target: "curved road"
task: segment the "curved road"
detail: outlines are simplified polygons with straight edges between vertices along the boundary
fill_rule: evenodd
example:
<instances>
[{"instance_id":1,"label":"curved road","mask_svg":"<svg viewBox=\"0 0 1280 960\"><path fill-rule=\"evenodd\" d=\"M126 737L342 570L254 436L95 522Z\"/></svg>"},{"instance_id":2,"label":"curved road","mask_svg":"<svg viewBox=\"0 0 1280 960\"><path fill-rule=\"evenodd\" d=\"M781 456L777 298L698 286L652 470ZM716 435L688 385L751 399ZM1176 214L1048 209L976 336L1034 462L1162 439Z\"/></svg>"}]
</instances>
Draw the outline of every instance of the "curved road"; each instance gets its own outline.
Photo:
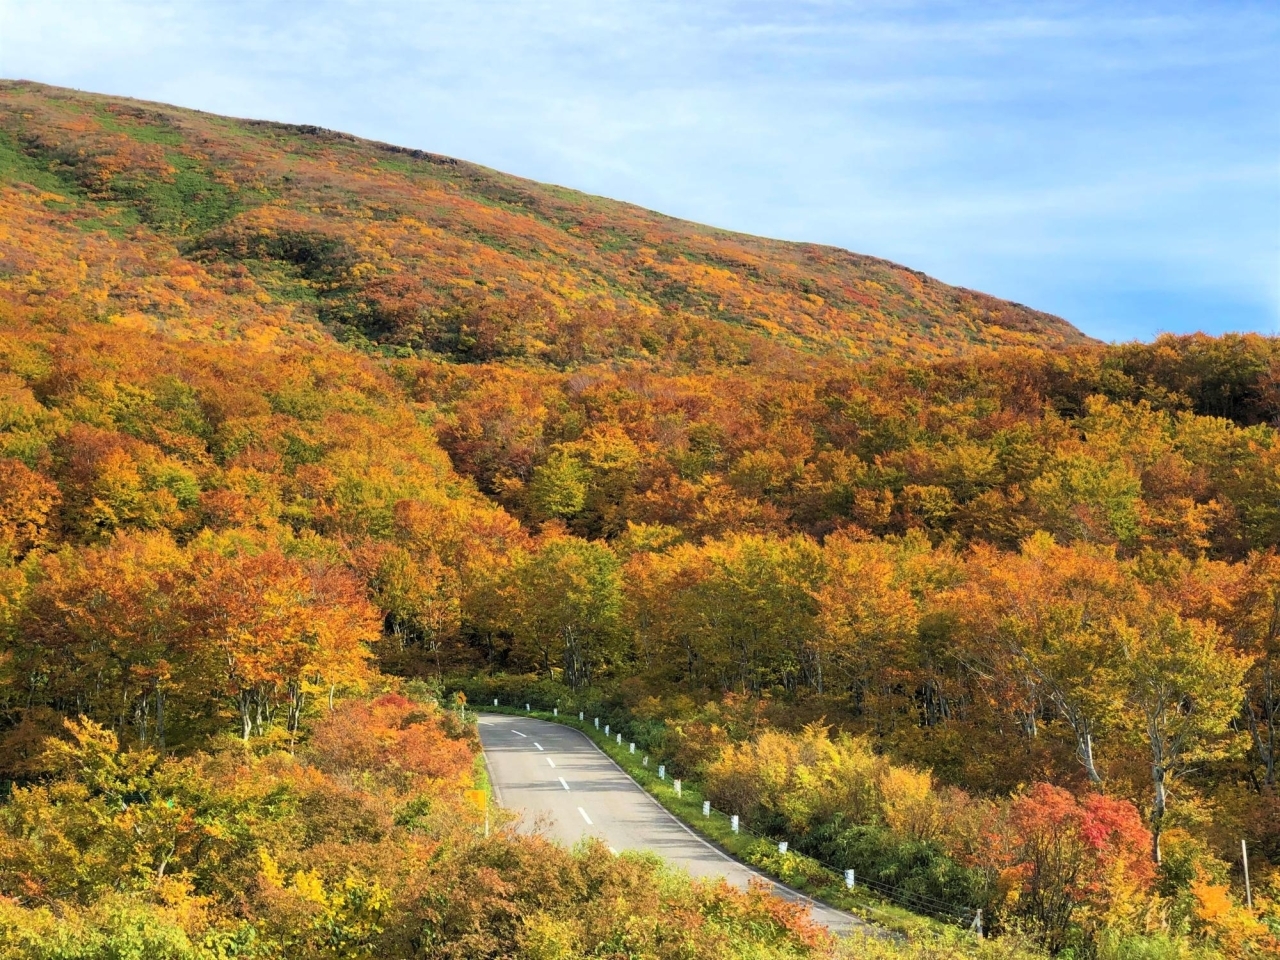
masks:
<instances>
[{"instance_id":1,"label":"curved road","mask_svg":"<svg viewBox=\"0 0 1280 960\"><path fill-rule=\"evenodd\" d=\"M519 716L481 714L478 724L492 785L499 805L522 813L521 828L531 831L539 828L548 837L570 846L587 836L599 837L612 851L637 850L652 851L695 877L723 877L744 890L751 878L763 883L779 896L810 904L812 917L837 934L868 926L854 916L817 903L740 863L696 835L641 788L582 732L562 725Z\"/></svg>"}]
</instances>

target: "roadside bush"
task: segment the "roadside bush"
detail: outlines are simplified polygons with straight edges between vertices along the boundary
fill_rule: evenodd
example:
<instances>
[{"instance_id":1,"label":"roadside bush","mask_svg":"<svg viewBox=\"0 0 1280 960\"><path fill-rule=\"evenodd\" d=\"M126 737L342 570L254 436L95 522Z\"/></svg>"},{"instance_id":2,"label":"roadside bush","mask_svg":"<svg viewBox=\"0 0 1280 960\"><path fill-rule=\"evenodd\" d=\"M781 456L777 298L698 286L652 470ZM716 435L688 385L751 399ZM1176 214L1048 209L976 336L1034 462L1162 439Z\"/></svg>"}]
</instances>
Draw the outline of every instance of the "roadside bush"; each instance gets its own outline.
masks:
<instances>
[{"instance_id":1,"label":"roadside bush","mask_svg":"<svg viewBox=\"0 0 1280 960\"><path fill-rule=\"evenodd\" d=\"M935 902L963 909L985 907L992 893L985 874L966 867L947 855L936 843L902 836L883 826L862 824L850 825L840 817L832 821L795 840L796 849L842 869L853 868L862 879L897 890L903 902L925 913L937 912L928 905Z\"/></svg>"}]
</instances>

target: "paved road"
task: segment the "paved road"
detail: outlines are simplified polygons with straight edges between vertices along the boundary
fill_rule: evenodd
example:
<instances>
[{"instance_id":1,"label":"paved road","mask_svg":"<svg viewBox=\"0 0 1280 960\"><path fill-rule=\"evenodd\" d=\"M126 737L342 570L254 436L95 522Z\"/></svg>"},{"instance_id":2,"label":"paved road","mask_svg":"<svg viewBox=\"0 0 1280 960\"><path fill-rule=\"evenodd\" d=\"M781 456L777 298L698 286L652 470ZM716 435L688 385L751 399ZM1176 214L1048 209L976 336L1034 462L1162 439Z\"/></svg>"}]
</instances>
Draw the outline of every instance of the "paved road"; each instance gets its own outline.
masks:
<instances>
[{"instance_id":1,"label":"paved road","mask_svg":"<svg viewBox=\"0 0 1280 960\"><path fill-rule=\"evenodd\" d=\"M479 731L497 801L505 808L521 811L523 830L541 829L546 836L571 846L587 835L601 838L613 851L649 850L696 877L723 877L744 890L752 877L772 888L780 896L809 903L814 918L839 934L867 926L855 917L814 902L739 863L698 837L634 782L583 733L567 726L524 717L488 714L479 717Z\"/></svg>"}]
</instances>

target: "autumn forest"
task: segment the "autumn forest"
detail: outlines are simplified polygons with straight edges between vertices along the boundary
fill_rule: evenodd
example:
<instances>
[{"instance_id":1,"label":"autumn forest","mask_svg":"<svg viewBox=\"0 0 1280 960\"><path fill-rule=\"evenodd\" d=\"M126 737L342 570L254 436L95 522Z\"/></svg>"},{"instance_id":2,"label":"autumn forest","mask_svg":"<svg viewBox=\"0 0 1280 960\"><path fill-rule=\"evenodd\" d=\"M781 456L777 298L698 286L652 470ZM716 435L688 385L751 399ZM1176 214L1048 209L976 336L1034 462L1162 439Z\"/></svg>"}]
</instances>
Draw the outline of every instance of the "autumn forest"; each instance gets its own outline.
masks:
<instances>
[{"instance_id":1,"label":"autumn forest","mask_svg":"<svg viewBox=\"0 0 1280 960\"><path fill-rule=\"evenodd\" d=\"M746 237L434 155L315 128L246 120L0 80L0 958L803 957L1179 960L1275 956L1280 935L1280 342L1256 335L1162 337L1150 343L1098 344L1061 319L840 249ZM797 859L854 868L882 888L985 917L985 940L938 916L906 933L837 942L789 902L679 875L652 856L564 848L498 823L490 836L467 791L486 787L473 706L492 699L601 716L759 835L789 843Z\"/></svg>"}]
</instances>

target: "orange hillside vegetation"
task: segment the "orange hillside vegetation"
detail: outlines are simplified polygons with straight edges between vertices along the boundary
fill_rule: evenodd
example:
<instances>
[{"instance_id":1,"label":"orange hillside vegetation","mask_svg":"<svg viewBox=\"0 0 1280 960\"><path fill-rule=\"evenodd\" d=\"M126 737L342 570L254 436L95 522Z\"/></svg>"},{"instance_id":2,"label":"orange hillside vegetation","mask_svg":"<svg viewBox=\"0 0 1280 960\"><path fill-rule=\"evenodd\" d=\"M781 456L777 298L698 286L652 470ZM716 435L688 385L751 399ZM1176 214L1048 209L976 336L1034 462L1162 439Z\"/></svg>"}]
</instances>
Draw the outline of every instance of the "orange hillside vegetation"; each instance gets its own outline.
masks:
<instances>
[{"instance_id":1,"label":"orange hillside vegetation","mask_svg":"<svg viewBox=\"0 0 1280 960\"><path fill-rule=\"evenodd\" d=\"M974 292L948 286L910 269L831 247L766 240L681 221L632 206L522 179L447 157L376 143L314 127L229 119L190 110L5 80L0 83L0 292L38 302L74 300L116 324L159 326L178 335L271 340L283 330L318 335L317 319L344 340L472 360L521 357L565 368L603 359L653 358L695 363L742 360L765 344L850 358L902 352L923 359L949 356L973 347L1074 345L1088 340L1064 320Z\"/></svg>"}]
</instances>

